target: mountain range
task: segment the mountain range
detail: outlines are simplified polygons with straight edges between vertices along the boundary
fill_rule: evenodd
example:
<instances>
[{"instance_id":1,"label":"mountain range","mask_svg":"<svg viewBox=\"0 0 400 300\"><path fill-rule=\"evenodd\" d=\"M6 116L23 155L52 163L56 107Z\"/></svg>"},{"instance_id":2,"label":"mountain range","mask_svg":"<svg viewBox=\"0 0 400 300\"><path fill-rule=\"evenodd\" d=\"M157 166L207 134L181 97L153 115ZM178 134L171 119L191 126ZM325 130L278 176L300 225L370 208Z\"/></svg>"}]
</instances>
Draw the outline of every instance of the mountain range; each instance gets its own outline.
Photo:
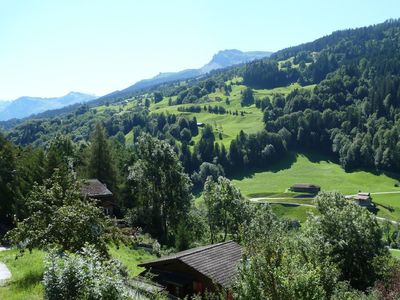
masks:
<instances>
[{"instance_id":1,"label":"mountain range","mask_svg":"<svg viewBox=\"0 0 400 300\"><path fill-rule=\"evenodd\" d=\"M152 78L142 80L120 91L115 91L98 99L106 99L112 97L121 97L139 90L168 82L192 78L204 75L214 70L225 68L231 66L248 62L270 56L273 52L257 51L244 52L234 49L223 50L214 55L210 61L202 67L197 69L188 69L177 72L172 72L160 73ZM0 101L0 121L4 121L16 118L19 119L47 111L58 109L75 104L87 102L98 98L97 96L76 92L72 92L62 97L49 98L31 97L21 97L13 101Z\"/></svg>"},{"instance_id":2,"label":"mountain range","mask_svg":"<svg viewBox=\"0 0 400 300\"><path fill-rule=\"evenodd\" d=\"M265 58L270 56L273 52L261 51L253 51L245 52L235 49L230 49L228 50L222 50L213 56L209 63L205 64L203 67L196 69L187 69L177 72L172 72L160 73L152 78L139 81L125 89L119 91L115 91L102 97L102 98L115 97L122 97L128 94L163 83L182 80L196 77L207 74L211 71L249 62L259 59Z\"/></svg>"},{"instance_id":3,"label":"mountain range","mask_svg":"<svg viewBox=\"0 0 400 300\"><path fill-rule=\"evenodd\" d=\"M8 120L15 118L22 118L49 110L61 108L70 105L78 103L83 103L98 98L94 95L87 94L76 92L71 92L61 97L48 98L34 97L26 97L28 96L21 97L13 101L0 101L0 121Z\"/></svg>"}]
</instances>

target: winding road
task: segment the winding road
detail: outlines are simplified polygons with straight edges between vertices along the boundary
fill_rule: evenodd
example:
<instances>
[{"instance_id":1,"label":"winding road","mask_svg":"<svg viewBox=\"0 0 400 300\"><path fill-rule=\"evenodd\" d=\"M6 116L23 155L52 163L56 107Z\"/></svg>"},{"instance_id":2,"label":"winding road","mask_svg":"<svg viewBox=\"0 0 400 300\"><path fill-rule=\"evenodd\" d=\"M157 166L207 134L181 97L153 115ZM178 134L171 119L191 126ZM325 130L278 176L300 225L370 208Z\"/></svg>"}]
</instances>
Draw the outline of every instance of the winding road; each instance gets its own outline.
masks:
<instances>
[{"instance_id":1,"label":"winding road","mask_svg":"<svg viewBox=\"0 0 400 300\"><path fill-rule=\"evenodd\" d=\"M278 201L281 200L287 200L292 198L276 198L260 197L258 198L250 198L249 201L253 203L264 204L274 204L292 206L302 206L307 207L316 208L316 206L312 204L293 202L284 202ZM389 222L394 225L400 225L400 222L395 221L390 219L375 216L376 219L382 221ZM399 193L400 195L400 192L379 192L375 193L370 193L375 195L380 194L388 194ZM311 198L301 198L304 199L313 199ZM295 198L292 199L295 200Z\"/></svg>"}]
</instances>

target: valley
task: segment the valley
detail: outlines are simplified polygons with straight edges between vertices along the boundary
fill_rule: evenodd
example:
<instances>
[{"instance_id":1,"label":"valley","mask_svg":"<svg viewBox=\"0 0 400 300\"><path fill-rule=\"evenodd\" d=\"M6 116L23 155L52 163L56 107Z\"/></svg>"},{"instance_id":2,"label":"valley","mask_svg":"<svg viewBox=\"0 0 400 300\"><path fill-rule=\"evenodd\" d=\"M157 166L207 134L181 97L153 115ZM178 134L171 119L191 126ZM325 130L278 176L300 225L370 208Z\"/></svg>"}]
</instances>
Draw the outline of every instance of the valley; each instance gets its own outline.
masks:
<instances>
[{"instance_id":1,"label":"valley","mask_svg":"<svg viewBox=\"0 0 400 300\"><path fill-rule=\"evenodd\" d=\"M0 259L13 274L0 288L0 299L93 299L125 300L130 299L206 299L209 290L215 299L331 299L378 300L393 292L400 297L397 283L400 272L400 80L400 20L392 20L362 28L337 31L313 41L273 52L226 50L218 52L209 63L200 68L160 74L95 99L90 99L28 117L0 122L0 236L5 246Z\"/></svg>"}]
</instances>

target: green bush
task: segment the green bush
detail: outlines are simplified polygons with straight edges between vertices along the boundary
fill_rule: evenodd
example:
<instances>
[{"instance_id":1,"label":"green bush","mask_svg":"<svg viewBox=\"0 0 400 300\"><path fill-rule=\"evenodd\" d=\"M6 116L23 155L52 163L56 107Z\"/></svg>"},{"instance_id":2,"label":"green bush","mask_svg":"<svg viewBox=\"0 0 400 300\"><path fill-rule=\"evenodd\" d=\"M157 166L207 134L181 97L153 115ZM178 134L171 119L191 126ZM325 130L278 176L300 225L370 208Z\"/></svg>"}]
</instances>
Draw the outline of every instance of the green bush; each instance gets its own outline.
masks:
<instances>
[{"instance_id":1,"label":"green bush","mask_svg":"<svg viewBox=\"0 0 400 300\"><path fill-rule=\"evenodd\" d=\"M77 300L107 300L113 300L128 299L125 285L125 281L127 277L127 272L117 260L103 260L100 254L92 246L84 247L80 253L61 256L52 251L45 259L45 268L43 281L45 292L45 299L50 300L66 299Z\"/></svg>"}]
</instances>

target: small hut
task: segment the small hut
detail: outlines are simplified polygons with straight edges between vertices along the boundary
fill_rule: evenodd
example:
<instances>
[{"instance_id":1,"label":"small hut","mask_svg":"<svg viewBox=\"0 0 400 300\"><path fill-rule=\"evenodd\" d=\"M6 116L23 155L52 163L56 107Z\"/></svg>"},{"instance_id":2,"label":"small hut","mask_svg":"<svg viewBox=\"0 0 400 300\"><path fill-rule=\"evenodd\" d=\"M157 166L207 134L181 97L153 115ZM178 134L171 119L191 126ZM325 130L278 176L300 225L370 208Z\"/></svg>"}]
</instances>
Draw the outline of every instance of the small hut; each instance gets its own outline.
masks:
<instances>
[{"instance_id":1,"label":"small hut","mask_svg":"<svg viewBox=\"0 0 400 300\"><path fill-rule=\"evenodd\" d=\"M368 207L373 207L372 198L370 193L368 192L360 192L358 193L353 198L353 202L361 206Z\"/></svg>"},{"instance_id":2,"label":"small hut","mask_svg":"<svg viewBox=\"0 0 400 300\"><path fill-rule=\"evenodd\" d=\"M113 193L108 189L106 185L102 183L97 179L88 179L83 181L81 187L81 196L84 198L90 198L95 199L99 201L99 205L103 207L104 213L107 215L113 215L113 211L115 205L113 197Z\"/></svg>"}]
</instances>

